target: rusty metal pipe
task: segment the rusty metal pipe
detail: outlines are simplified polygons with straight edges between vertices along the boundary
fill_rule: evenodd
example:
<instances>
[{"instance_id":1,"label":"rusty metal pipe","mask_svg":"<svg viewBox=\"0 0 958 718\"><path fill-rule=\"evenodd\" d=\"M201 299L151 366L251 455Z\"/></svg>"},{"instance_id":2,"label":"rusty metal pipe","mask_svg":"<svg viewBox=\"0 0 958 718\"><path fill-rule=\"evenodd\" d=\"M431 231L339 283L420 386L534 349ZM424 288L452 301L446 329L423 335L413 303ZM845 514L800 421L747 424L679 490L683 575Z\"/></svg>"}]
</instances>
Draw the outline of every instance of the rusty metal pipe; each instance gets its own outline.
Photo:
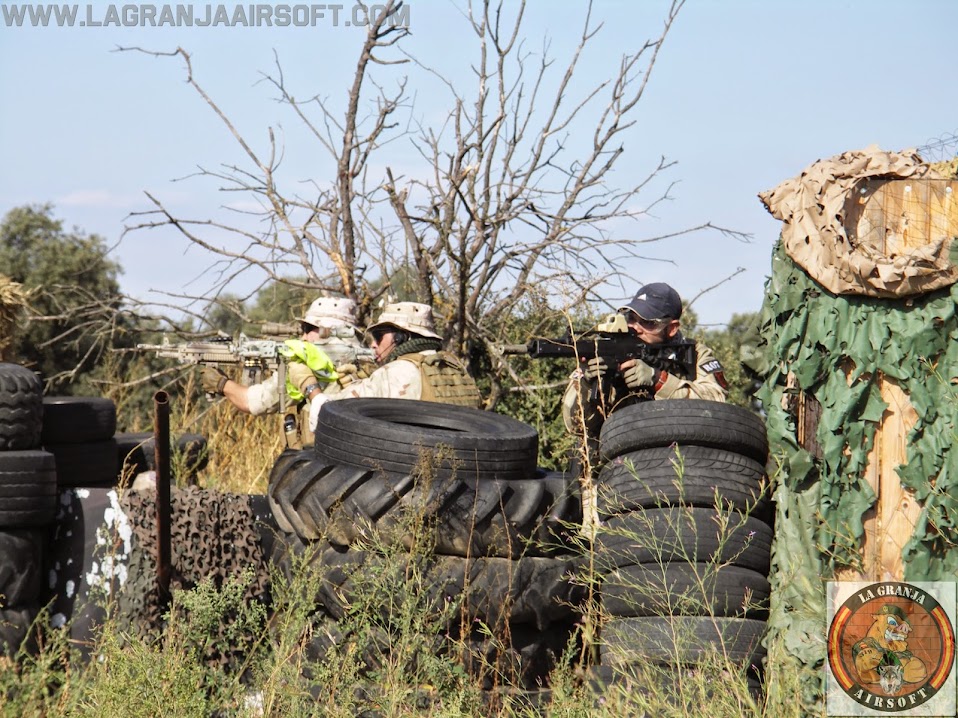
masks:
<instances>
[{"instance_id":1,"label":"rusty metal pipe","mask_svg":"<svg viewBox=\"0 0 958 718\"><path fill-rule=\"evenodd\" d=\"M169 394L161 390L154 393L154 435L156 484L157 584L160 597L164 601L168 598L171 574L171 527L170 462L169 401Z\"/></svg>"}]
</instances>

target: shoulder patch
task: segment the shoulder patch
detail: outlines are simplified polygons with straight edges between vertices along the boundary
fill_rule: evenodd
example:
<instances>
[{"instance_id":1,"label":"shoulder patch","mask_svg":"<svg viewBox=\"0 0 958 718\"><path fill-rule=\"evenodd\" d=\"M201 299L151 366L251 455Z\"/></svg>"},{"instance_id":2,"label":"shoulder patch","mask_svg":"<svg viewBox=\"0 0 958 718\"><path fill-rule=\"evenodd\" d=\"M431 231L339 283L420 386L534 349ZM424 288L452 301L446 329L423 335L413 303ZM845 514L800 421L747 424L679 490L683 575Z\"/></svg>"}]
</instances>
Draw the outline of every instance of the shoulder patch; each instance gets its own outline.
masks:
<instances>
[{"instance_id":1,"label":"shoulder patch","mask_svg":"<svg viewBox=\"0 0 958 718\"><path fill-rule=\"evenodd\" d=\"M722 372L722 366L718 360L713 359L706 363L701 366L701 370L711 373Z\"/></svg>"}]
</instances>

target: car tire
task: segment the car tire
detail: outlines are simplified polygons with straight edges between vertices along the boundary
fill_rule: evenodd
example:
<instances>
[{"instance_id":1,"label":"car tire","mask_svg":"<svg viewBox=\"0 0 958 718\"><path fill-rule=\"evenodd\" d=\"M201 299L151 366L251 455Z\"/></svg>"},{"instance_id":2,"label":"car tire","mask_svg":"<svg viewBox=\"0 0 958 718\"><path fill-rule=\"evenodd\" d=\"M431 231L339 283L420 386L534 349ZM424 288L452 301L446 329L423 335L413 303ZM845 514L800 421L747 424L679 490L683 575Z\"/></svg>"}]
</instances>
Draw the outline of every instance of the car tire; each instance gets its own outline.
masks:
<instances>
[{"instance_id":1,"label":"car tire","mask_svg":"<svg viewBox=\"0 0 958 718\"><path fill-rule=\"evenodd\" d=\"M534 428L507 416L472 408L440 403L397 399L356 399L326 402L320 411L315 436L315 456L327 464L348 464L370 468L388 474L400 475L411 474L421 467L424 452L433 454L433 463L426 469L438 478L454 476L461 479L524 479L536 476L538 436Z\"/></svg>"},{"instance_id":2,"label":"car tire","mask_svg":"<svg viewBox=\"0 0 958 718\"><path fill-rule=\"evenodd\" d=\"M720 402L692 399L675 399L640 402L614 411L603 424L600 435L600 451L603 459L610 460L636 450L674 445L712 447L746 456L764 465L767 459L768 447L765 425L761 418L745 408Z\"/></svg>"},{"instance_id":3,"label":"car tire","mask_svg":"<svg viewBox=\"0 0 958 718\"><path fill-rule=\"evenodd\" d=\"M112 400L100 397L56 396L44 396L43 401L43 416L41 440L43 444L69 444L95 442L111 439L116 432L116 407Z\"/></svg>"}]
</instances>

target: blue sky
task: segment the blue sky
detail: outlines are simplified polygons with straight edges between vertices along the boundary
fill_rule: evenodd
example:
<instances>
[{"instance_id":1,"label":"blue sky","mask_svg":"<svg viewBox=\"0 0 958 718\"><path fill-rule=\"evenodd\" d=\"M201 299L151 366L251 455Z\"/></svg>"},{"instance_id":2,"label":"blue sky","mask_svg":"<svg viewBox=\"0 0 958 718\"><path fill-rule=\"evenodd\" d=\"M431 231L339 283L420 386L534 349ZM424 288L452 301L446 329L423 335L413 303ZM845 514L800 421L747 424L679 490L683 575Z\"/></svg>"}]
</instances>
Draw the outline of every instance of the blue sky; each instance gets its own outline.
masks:
<instances>
[{"instance_id":1,"label":"blue sky","mask_svg":"<svg viewBox=\"0 0 958 718\"><path fill-rule=\"evenodd\" d=\"M627 267L637 283L664 279L689 298L743 267L744 271L694 304L703 322L722 323L734 313L759 310L772 247L780 228L755 195L799 173L815 160L874 144L891 151L918 146L958 131L958 95L950 85L955 65L953 34L958 24L958 2L947 0L688 0L669 36L625 146L626 154L617 174L624 182L662 155L678 163L666 178L675 181L674 200L634 230L638 238L708 221L754 235L748 244L705 232L648 248L653 259ZM304 140L295 120L273 101L270 89L259 81L261 71L272 71L275 50L289 82L305 95L320 93L337 102L345 97L363 30L323 21L313 28L52 28L4 28L0 14L0 167L0 213L20 204L52 202L65 223L118 242L128 212L148 209L145 190L192 216L211 215L224 200L209 186L175 179L190 174L198 165L213 166L239 158L234 142L201 99L186 84L181 60L114 51L117 46L138 46L163 52L182 47L192 53L194 74L250 138L263 143L270 125L285 137L291 167L305 177L325 172L321 154ZM201 270L206 258L169 233L135 233L113 250L124 268L123 289L139 297L151 297L150 289L177 292ZM622 55L659 30L667 3L661 0L597 1L592 14L606 24L585 59L583 81L606 79ZM411 0L408 51L451 68L465 68L470 60L458 2ZM532 1L524 30L532 48L551 38L553 55L560 55L576 40L585 3ZM422 88L416 96L416 115L427 119L442 113L433 93ZM94 3L93 16L102 16L108 3ZM623 298L610 288L608 302Z\"/></svg>"}]
</instances>

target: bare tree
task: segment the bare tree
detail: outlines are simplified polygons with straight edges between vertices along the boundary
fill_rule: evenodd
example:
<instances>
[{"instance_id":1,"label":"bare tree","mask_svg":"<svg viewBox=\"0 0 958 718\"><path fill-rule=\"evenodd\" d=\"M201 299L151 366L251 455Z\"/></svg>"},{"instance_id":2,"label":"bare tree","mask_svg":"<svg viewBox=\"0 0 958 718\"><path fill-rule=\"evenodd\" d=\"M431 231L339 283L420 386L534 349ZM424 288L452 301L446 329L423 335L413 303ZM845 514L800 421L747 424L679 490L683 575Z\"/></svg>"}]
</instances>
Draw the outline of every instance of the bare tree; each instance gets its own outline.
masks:
<instances>
[{"instance_id":1,"label":"bare tree","mask_svg":"<svg viewBox=\"0 0 958 718\"><path fill-rule=\"evenodd\" d=\"M506 340L509 314L534 293L546 294L559 312L594 298L598 287L618 279L623 260L639 256L642 245L703 229L738 234L707 224L668 234L641 238L620 231L626 221L646 215L669 196L672 185L660 178L673 164L662 156L637 183L618 187L610 173L624 155L624 142L659 55L685 0L672 0L660 31L611 69L609 79L589 84L581 75L579 59L601 30L587 8L577 46L561 68L545 49L529 52L522 35L525 4L470 2L464 14L477 52L468 88L404 51L400 43L409 32L394 23L404 4L391 0L369 23L344 110L318 95L299 101L286 83L280 65L266 78L332 159L336 177L312 182L314 195L308 198L280 187L276 175L283 153L270 130L267 156L258 154L195 79L189 54L181 48L172 53L185 59L188 81L227 126L244 153L244 164L198 171L257 201L259 228L180 218L151 196L155 209L134 215L127 232L170 225L216 257L216 291L222 292L241 274L257 267L266 281L282 280L321 293L339 293L355 298L367 316L377 298L395 290L390 281L398 271L413 284L416 299L433 304L445 325L448 348L462 354L472 345L491 346ZM413 109L407 90L410 76L439 83L449 97L449 110L441 125L401 125L401 114ZM389 165L383 145L400 140L411 142L423 163L415 177L399 175ZM389 91L374 77L373 66L405 64L403 74ZM662 182L666 188L651 198L639 197ZM371 168L375 165L386 168L379 177Z\"/></svg>"}]
</instances>

